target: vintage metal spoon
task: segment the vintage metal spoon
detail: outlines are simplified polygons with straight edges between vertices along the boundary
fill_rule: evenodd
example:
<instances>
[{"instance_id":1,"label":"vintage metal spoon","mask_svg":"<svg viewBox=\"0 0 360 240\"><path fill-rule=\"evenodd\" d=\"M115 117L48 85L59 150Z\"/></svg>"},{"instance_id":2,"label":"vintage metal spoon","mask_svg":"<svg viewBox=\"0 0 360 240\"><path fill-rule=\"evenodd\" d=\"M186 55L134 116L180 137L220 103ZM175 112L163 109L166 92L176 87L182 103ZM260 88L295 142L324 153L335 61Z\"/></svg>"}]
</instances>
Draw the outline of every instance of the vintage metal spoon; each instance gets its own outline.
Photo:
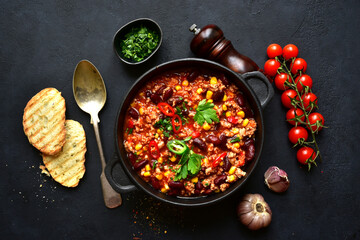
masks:
<instances>
[{"instance_id":1,"label":"vintage metal spoon","mask_svg":"<svg viewBox=\"0 0 360 240\"><path fill-rule=\"evenodd\" d=\"M82 60L76 66L73 77L73 92L75 100L80 108L91 115L91 124L93 124L97 143L100 155L102 170L100 177L104 200L106 207L113 208L120 206L122 203L121 195L114 190L109 183L105 175L104 171L106 164L101 142L98 125L100 121L98 114L103 107L106 101L106 89L102 77L96 67L88 60Z\"/></svg>"}]
</instances>

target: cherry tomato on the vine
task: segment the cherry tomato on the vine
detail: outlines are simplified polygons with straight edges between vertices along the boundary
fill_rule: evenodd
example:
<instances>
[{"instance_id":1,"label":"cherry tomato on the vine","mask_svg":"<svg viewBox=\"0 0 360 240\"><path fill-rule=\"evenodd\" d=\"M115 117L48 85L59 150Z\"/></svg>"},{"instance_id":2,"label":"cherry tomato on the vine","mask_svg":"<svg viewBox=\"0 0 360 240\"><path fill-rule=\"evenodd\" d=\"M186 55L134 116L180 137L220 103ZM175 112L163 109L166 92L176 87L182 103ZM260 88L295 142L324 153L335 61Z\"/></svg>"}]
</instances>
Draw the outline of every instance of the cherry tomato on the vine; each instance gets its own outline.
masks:
<instances>
[{"instance_id":1,"label":"cherry tomato on the vine","mask_svg":"<svg viewBox=\"0 0 360 240\"><path fill-rule=\"evenodd\" d=\"M287 89L289 90L285 90L281 96L281 100L283 105L287 108L291 108L293 107L291 103L291 98L296 98L297 96L297 95L296 91L292 89Z\"/></svg>"},{"instance_id":2,"label":"cherry tomato on the vine","mask_svg":"<svg viewBox=\"0 0 360 240\"><path fill-rule=\"evenodd\" d=\"M305 120L305 116L303 114L305 113L299 108L291 108L286 114L286 118L289 124L294 125L295 125L296 122L294 120L290 120L290 119L294 119L296 117L300 117L300 120L303 121Z\"/></svg>"},{"instance_id":3,"label":"cherry tomato on the vine","mask_svg":"<svg viewBox=\"0 0 360 240\"><path fill-rule=\"evenodd\" d=\"M281 56L282 54L282 49L280 45L278 44L270 44L267 49L267 54L269 58L274 58L278 56Z\"/></svg>"},{"instance_id":4,"label":"cherry tomato on the vine","mask_svg":"<svg viewBox=\"0 0 360 240\"><path fill-rule=\"evenodd\" d=\"M307 64L305 60L301 58L296 58L294 62L292 63L290 67L291 69L291 73L296 74L300 71L303 73L305 73L307 68Z\"/></svg>"},{"instance_id":5,"label":"cherry tomato on the vine","mask_svg":"<svg viewBox=\"0 0 360 240\"><path fill-rule=\"evenodd\" d=\"M320 113L314 112L316 113L311 113L308 118L309 118L309 121L312 126L311 127L312 130L314 131L318 130L319 131L321 130L323 125L324 125L324 118ZM319 120L322 126L319 125L319 128L316 124Z\"/></svg>"},{"instance_id":6,"label":"cherry tomato on the vine","mask_svg":"<svg viewBox=\"0 0 360 240\"><path fill-rule=\"evenodd\" d=\"M313 160L316 156L316 154L314 150L310 147L305 146L305 147L300 148L297 153L297 159L301 164L306 165L309 163L310 159Z\"/></svg>"},{"instance_id":7,"label":"cherry tomato on the vine","mask_svg":"<svg viewBox=\"0 0 360 240\"><path fill-rule=\"evenodd\" d=\"M302 138L305 142L308 138L308 133L306 129L300 126L296 126L298 127L294 127L291 129L290 130L288 134L288 137L291 143L295 144Z\"/></svg>"},{"instance_id":8,"label":"cherry tomato on the vine","mask_svg":"<svg viewBox=\"0 0 360 240\"><path fill-rule=\"evenodd\" d=\"M313 101L316 105L317 103L317 96L313 93L309 92L311 93L308 93L303 96L302 97L303 103L306 110L310 110L310 105Z\"/></svg>"},{"instance_id":9,"label":"cherry tomato on the vine","mask_svg":"<svg viewBox=\"0 0 360 240\"><path fill-rule=\"evenodd\" d=\"M292 80L290 76L286 73L281 73L277 75L276 74L275 81L275 86L280 90L285 90L289 88L290 87L285 86L285 82L288 81L290 84L292 81Z\"/></svg>"},{"instance_id":10,"label":"cherry tomato on the vine","mask_svg":"<svg viewBox=\"0 0 360 240\"><path fill-rule=\"evenodd\" d=\"M297 57L298 53L298 48L293 44L290 44L286 45L283 49L283 54L282 54L285 60L290 60L288 59L293 58Z\"/></svg>"},{"instance_id":11,"label":"cherry tomato on the vine","mask_svg":"<svg viewBox=\"0 0 360 240\"><path fill-rule=\"evenodd\" d=\"M302 92L305 86L309 87L311 90L313 82L311 77L310 76L306 74L301 74L303 75L299 76L295 79L295 83L297 84L297 88L299 92Z\"/></svg>"},{"instance_id":12,"label":"cherry tomato on the vine","mask_svg":"<svg viewBox=\"0 0 360 240\"><path fill-rule=\"evenodd\" d=\"M277 61L274 59L270 59L265 62L264 69L265 73L271 77L275 76L277 73L278 68L282 65Z\"/></svg>"}]
</instances>

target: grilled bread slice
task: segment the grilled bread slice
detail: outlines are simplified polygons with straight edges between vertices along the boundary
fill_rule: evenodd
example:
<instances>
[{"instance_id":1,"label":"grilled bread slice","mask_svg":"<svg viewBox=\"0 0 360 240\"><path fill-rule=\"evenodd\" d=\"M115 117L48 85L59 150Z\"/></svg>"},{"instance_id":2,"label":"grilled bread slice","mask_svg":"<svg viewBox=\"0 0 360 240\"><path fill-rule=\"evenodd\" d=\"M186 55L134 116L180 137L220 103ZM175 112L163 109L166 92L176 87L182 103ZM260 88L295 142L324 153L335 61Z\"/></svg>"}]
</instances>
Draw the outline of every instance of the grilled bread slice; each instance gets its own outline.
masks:
<instances>
[{"instance_id":1,"label":"grilled bread slice","mask_svg":"<svg viewBox=\"0 0 360 240\"><path fill-rule=\"evenodd\" d=\"M54 155L60 152L65 142L65 137L66 133L65 126L65 113L66 109L65 104L65 100L57 89L53 88L45 88L34 96L31 99L27 104L24 110L23 119L23 125L24 131L29 141L32 145L43 153L49 155Z\"/></svg>"},{"instance_id":2,"label":"grilled bread slice","mask_svg":"<svg viewBox=\"0 0 360 240\"><path fill-rule=\"evenodd\" d=\"M67 187L76 187L83 176L85 172L85 163L86 143L86 139L85 132L81 124L76 121L72 120L66 120L65 124L66 132L66 141L61 152L55 156L51 156L43 154L43 161L47 169L54 180Z\"/></svg>"}]
</instances>

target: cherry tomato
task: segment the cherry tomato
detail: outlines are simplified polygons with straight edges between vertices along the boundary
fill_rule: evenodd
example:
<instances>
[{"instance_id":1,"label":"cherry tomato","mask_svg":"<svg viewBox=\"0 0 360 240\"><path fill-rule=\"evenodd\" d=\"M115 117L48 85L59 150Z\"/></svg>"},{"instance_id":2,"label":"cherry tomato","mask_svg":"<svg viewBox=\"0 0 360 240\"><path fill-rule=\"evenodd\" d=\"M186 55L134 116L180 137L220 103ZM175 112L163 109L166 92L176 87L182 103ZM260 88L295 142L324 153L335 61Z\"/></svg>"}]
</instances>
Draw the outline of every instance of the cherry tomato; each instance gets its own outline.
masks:
<instances>
[{"instance_id":1,"label":"cherry tomato","mask_svg":"<svg viewBox=\"0 0 360 240\"><path fill-rule=\"evenodd\" d=\"M299 119L302 121L306 120L305 119L305 116L303 114L305 113L300 109L298 108L294 109L296 108L292 108L289 110L288 111L286 115L286 118L289 124L294 125L295 125L296 122L293 120L289 120L291 119L295 119L293 118L298 117L303 116Z\"/></svg>"},{"instance_id":2,"label":"cherry tomato","mask_svg":"<svg viewBox=\"0 0 360 240\"><path fill-rule=\"evenodd\" d=\"M287 80L290 84L292 81L292 80L288 74L286 73L281 73L277 75L276 74L275 81L275 86L280 90L285 90L289 88L286 85L285 87L285 83Z\"/></svg>"},{"instance_id":3,"label":"cherry tomato","mask_svg":"<svg viewBox=\"0 0 360 240\"><path fill-rule=\"evenodd\" d=\"M269 58L274 58L278 56L281 56L282 54L282 49L280 45L278 44L270 44L267 49L267 54Z\"/></svg>"},{"instance_id":4,"label":"cherry tomato","mask_svg":"<svg viewBox=\"0 0 360 240\"><path fill-rule=\"evenodd\" d=\"M322 126L317 127L316 124L319 120L321 124L324 125L324 118L321 114L316 112L317 113L311 113L308 118L309 118L309 121L312 126L311 127L312 130L314 131L318 130L319 132L322 128Z\"/></svg>"},{"instance_id":5,"label":"cherry tomato","mask_svg":"<svg viewBox=\"0 0 360 240\"><path fill-rule=\"evenodd\" d=\"M310 147L305 147L307 146L300 148L297 153L297 159L301 164L306 165L310 162L308 161L314 160L315 156L316 158L316 154L315 151Z\"/></svg>"},{"instance_id":6,"label":"cherry tomato","mask_svg":"<svg viewBox=\"0 0 360 240\"><path fill-rule=\"evenodd\" d=\"M281 96L281 100L283 105L287 108L293 108L292 104L291 103L291 99L289 98L296 98L297 96L297 94L295 90L289 89L287 90L285 90Z\"/></svg>"},{"instance_id":7,"label":"cherry tomato","mask_svg":"<svg viewBox=\"0 0 360 240\"><path fill-rule=\"evenodd\" d=\"M305 74L300 75L302 76L298 76L295 80L296 85L297 83L297 88L299 92L302 92L305 86L309 87L311 90L313 83L312 79L309 75Z\"/></svg>"},{"instance_id":8,"label":"cherry tomato","mask_svg":"<svg viewBox=\"0 0 360 240\"><path fill-rule=\"evenodd\" d=\"M296 126L298 127L294 127L291 129L290 130L288 134L288 137L291 143L295 144L300 140L298 139L303 138L305 142L308 138L308 133L306 129L300 126Z\"/></svg>"},{"instance_id":9,"label":"cherry tomato","mask_svg":"<svg viewBox=\"0 0 360 240\"><path fill-rule=\"evenodd\" d=\"M296 58L294 62L292 63L290 67L291 69L291 73L296 74L300 71L303 73L305 73L307 68L307 64L305 60L301 58Z\"/></svg>"},{"instance_id":10,"label":"cherry tomato","mask_svg":"<svg viewBox=\"0 0 360 240\"><path fill-rule=\"evenodd\" d=\"M317 96L314 94L310 92L310 93L305 94L302 98L304 106L306 110L309 110L311 106L310 107L311 102L315 102L313 103L317 104Z\"/></svg>"},{"instance_id":11,"label":"cherry tomato","mask_svg":"<svg viewBox=\"0 0 360 240\"><path fill-rule=\"evenodd\" d=\"M290 60L288 59L293 58L297 57L298 53L298 48L293 44L290 44L286 45L283 49L283 54L282 54L285 60Z\"/></svg>"},{"instance_id":12,"label":"cherry tomato","mask_svg":"<svg viewBox=\"0 0 360 240\"><path fill-rule=\"evenodd\" d=\"M264 69L265 73L271 77L275 76L277 73L278 68L282 65L277 61L274 59L270 59L265 62Z\"/></svg>"}]
</instances>

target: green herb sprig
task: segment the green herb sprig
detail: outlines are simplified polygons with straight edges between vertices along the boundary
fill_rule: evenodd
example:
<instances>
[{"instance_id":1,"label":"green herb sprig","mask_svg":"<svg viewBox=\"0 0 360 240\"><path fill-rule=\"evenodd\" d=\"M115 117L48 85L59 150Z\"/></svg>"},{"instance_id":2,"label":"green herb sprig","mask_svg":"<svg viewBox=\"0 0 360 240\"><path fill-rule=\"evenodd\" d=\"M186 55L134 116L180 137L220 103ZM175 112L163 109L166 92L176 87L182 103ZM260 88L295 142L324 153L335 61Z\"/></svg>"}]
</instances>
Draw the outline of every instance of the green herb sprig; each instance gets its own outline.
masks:
<instances>
[{"instance_id":1,"label":"green herb sprig","mask_svg":"<svg viewBox=\"0 0 360 240\"><path fill-rule=\"evenodd\" d=\"M214 121L215 122L219 122L219 119L214 108L214 104L212 102L208 102L206 101L208 100L204 99L200 101L196 109L196 113L194 117L194 120L201 126L203 125L205 121L209 124L210 124Z\"/></svg>"}]
</instances>

